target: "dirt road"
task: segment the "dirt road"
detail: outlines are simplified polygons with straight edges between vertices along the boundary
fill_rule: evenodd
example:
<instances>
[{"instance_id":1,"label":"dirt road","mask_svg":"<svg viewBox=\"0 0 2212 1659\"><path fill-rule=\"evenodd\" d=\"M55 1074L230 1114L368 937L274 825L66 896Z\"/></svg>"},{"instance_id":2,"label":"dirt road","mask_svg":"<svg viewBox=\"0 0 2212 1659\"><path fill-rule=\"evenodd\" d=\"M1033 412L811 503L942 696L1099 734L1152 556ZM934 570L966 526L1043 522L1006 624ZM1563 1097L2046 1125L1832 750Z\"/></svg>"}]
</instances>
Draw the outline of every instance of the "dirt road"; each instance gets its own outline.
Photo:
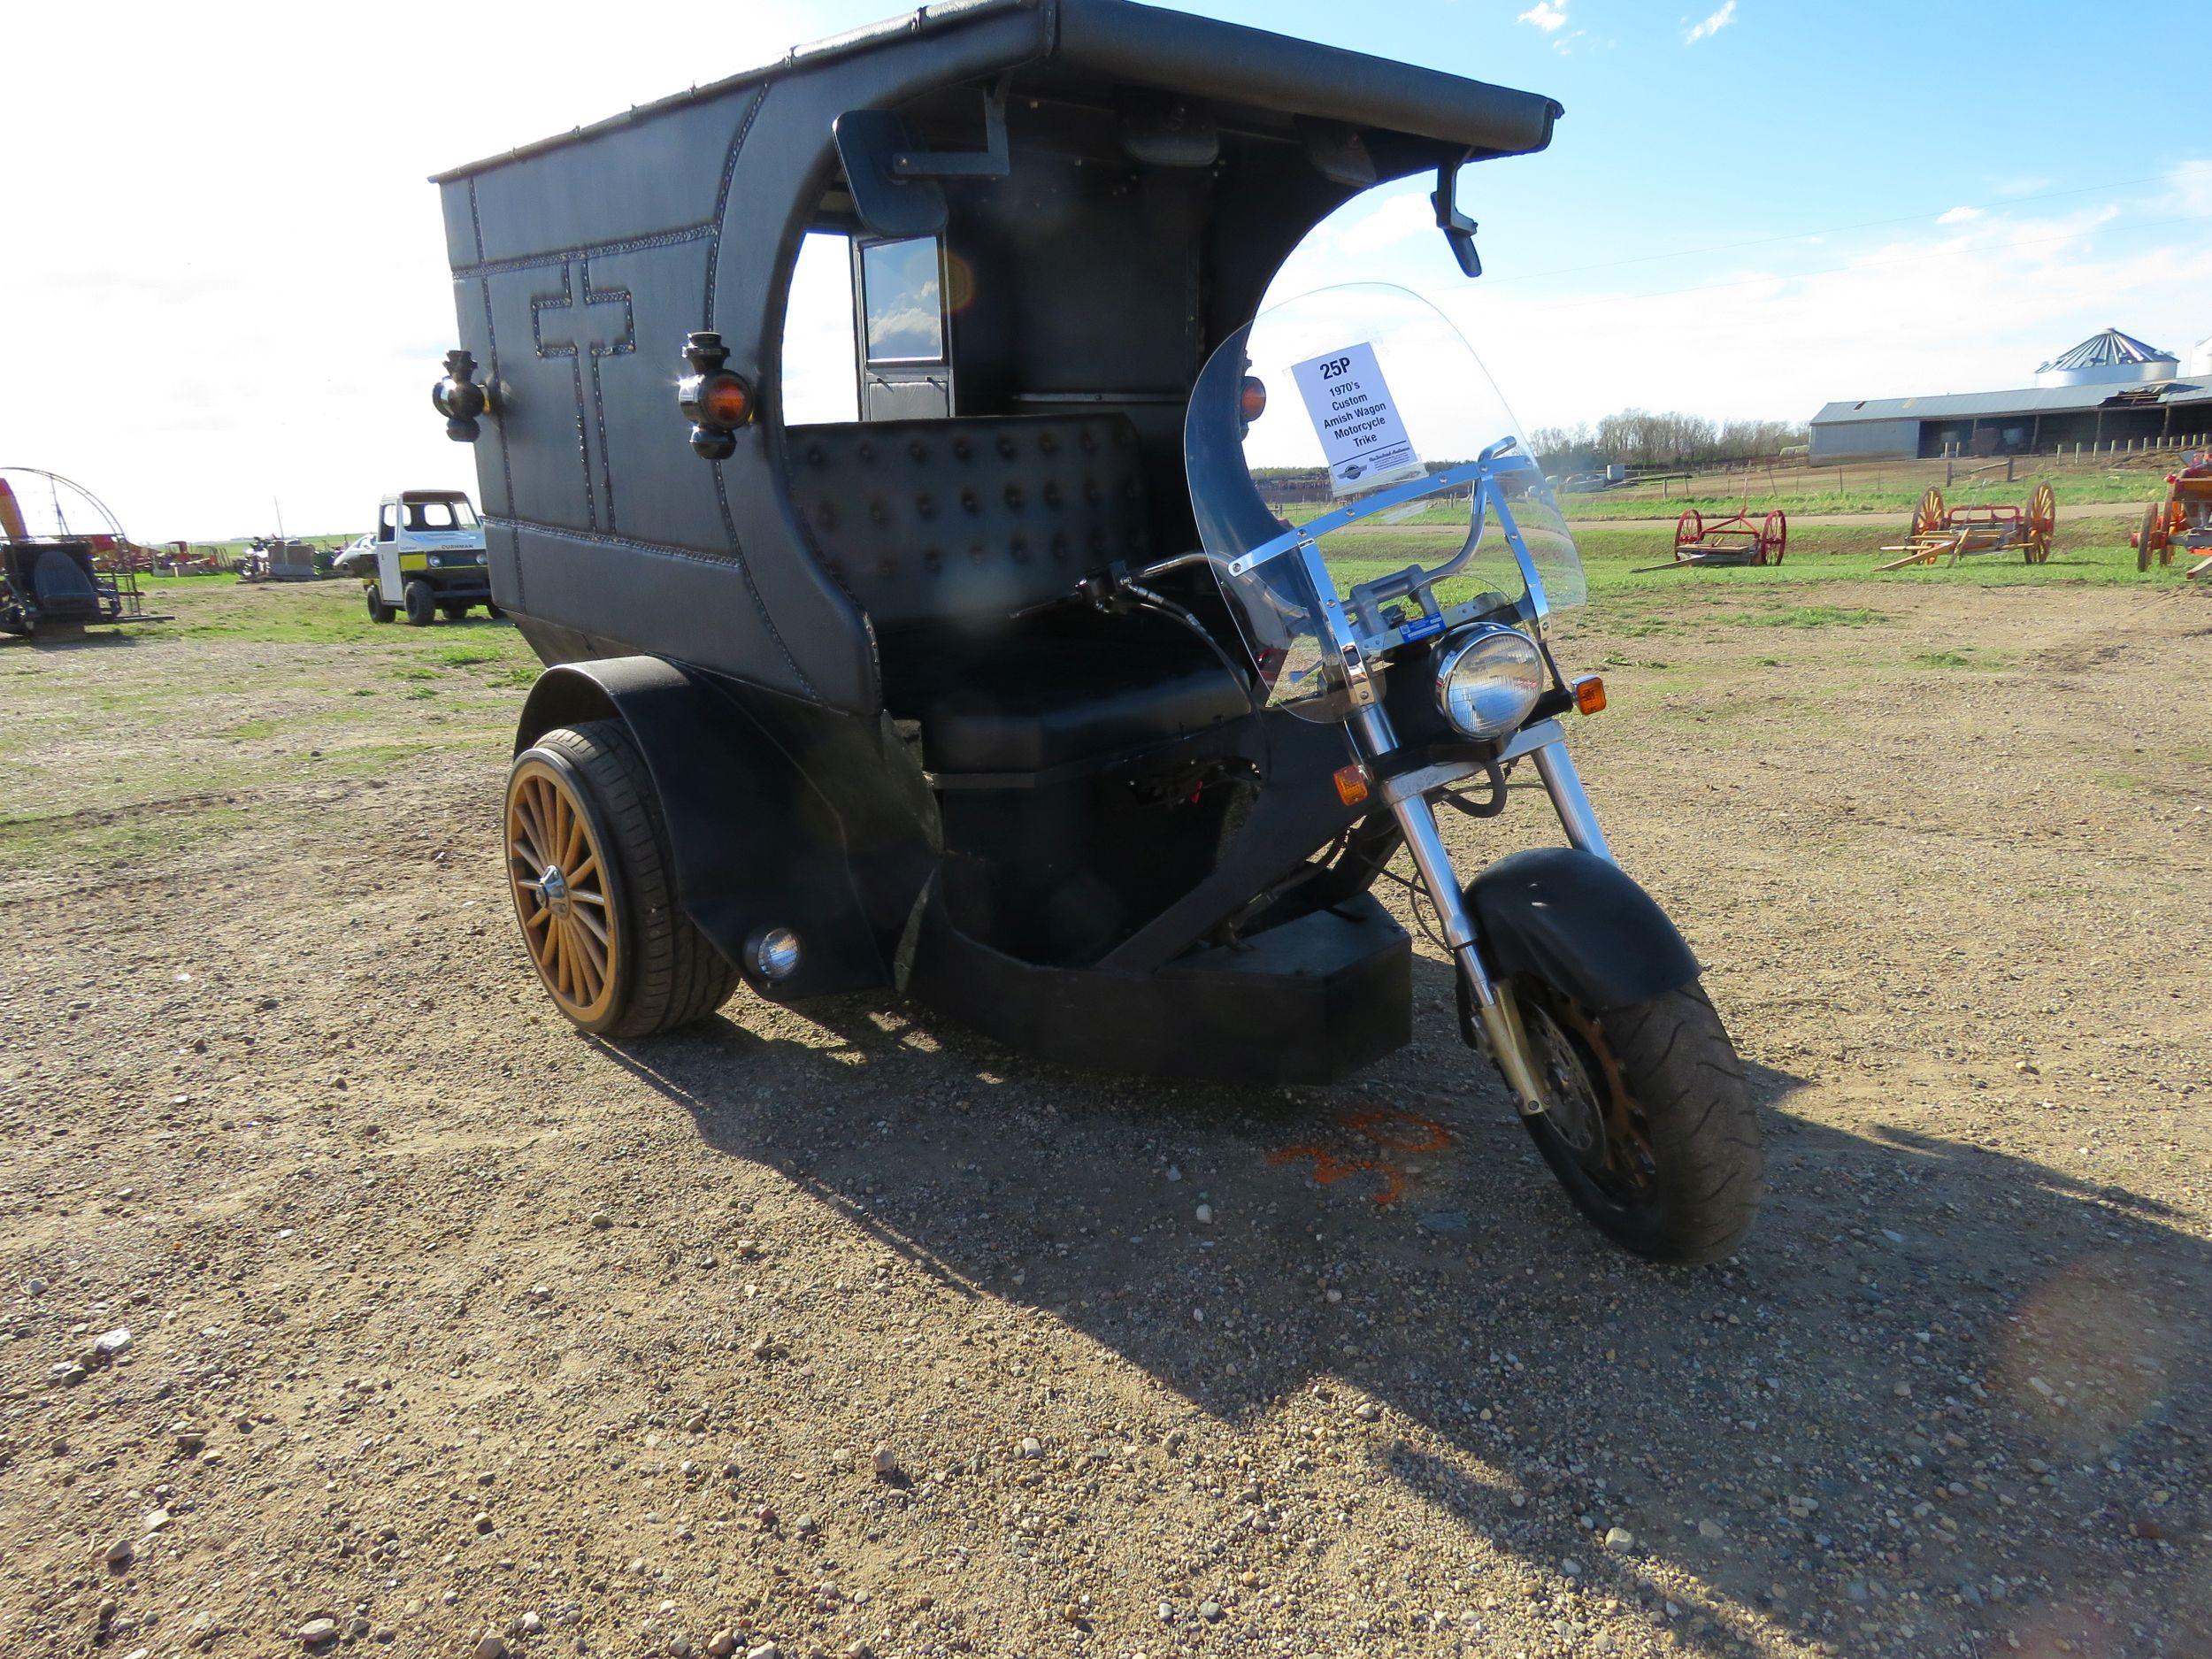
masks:
<instances>
[{"instance_id":1,"label":"dirt road","mask_svg":"<svg viewBox=\"0 0 2212 1659\"><path fill-rule=\"evenodd\" d=\"M2212 597L2178 590L1834 583L1811 610L1755 586L1635 592L1578 621L1571 659L1605 665L1615 708L1574 734L1617 851L1684 924L1755 1077L1770 1146L1770 1204L1741 1256L1697 1273L1645 1270L1579 1225L1452 1028L1446 968L1421 945L1417 1042L1350 1087L1282 1092L1151 1086L1041 1069L883 997L789 1011L741 1000L698 1034L616 1048L572 1034L526 978L492 845L505 740L526 664L510 629L370 630L331 589L178 595L180 631L61 651L0 647L0 941L15 967L0 984L0 1649L10 1655L2160 1655L2212 1652L2212 1493L2206 1488L2212 1204L2207 1186L2212 753L2200 714ZM1535 796L1498 824L1452 831L1470 859L1549 837Z\"/></svg>"}]
</instances>

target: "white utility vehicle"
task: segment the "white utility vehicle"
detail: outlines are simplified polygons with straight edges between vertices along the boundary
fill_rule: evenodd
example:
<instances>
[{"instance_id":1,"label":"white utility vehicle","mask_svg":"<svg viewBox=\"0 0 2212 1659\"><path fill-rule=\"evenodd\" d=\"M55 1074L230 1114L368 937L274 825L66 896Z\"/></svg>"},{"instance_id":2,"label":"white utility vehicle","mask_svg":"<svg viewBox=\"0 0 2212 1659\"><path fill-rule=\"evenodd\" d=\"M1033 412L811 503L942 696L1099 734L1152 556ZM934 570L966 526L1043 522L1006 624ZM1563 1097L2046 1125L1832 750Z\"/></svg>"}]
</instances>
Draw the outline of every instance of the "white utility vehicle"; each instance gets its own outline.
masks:
<instances>
[{"instance_id":1,"label":"white utility vehicle","mask_svg":"<svg viewBox=\"0 0 2212 1659\"><path fill-rule=\"evenodd\" d=\"M472 606L482 606L495 619L502 614L491 600L482 529L466 493L449 490L405 490L386 498L380 506L373 541L376 560L365 583L366 608L373 621L385 623L402 611L411 626L427 626L441 612L449 620L460 620Z\"/></svg>"}]
</instances>

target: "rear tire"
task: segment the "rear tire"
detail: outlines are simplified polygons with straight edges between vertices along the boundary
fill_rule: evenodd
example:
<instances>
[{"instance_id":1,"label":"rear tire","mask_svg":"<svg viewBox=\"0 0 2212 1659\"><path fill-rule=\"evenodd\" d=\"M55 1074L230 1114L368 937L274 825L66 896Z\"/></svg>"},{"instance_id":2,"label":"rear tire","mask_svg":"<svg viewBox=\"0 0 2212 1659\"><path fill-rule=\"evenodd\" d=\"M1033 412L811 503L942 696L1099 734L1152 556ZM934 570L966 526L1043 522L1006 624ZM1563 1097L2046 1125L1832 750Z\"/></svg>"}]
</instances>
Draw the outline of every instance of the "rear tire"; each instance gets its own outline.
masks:
<instances>
[{"instance_id":1,"label":"rear tire","mask_svg":"<svg viewBox=\"0 0 2212 1659\"><path fill-rule=\"evenodd\" d=\"M406 620L411 626L420 627L430 626L435 618L437 607L434 591L426 581L418 579L406 583L403 595Z\"/></svg>"},{"instance_id":2,"label":"rear tire","mask_svg":"<svg viewBox=\"0 0 2212 1659\"><path fill-rule=\"evenodd\" d=\"M619 721L599 721L551 730L517 758L511 772L506 817L510 881L526 947L555 1005L579 1027L597 1035L624 1039L657 1034L705 1018L726 1000L741 976L676 905L665 818L641 756ZM544 864L560 868L572 909L603 918L607 939L597 952L570 926L566 941L547 945L560 930L543 895ZM585 953L580 984L578 961L562 964L562 952L572 943ZM573 895L595 885L596 903L576 904ZM572 833L562 827L564 812L581 819ZM565 843L549 851L541 843L549 838Z\"/></svg>"},{"instance_id":3,"label":"rear tire","mask_svg":"<svg viewBox=\"0 0 2212 1659\"><path fill-rule=\"evenodd\" d=\"M463 604L447 604L440 607L442 615L448 622L459 622L465 620L468 613L469 606Z\"/></svg>"},{"instance_id":4,"label":"rear tire","mask_svg":"<svg viewBox=\"0 0 2212 1659\"><path fill-rule=\"evenodd\" d=\"M1718 1015L1695 982L1640 1003L1594 1014L1548 983L1519 977L1512 984L1552 1110L1523 1119L1546 1161L1579 1210L1617 1244L1654 1262L1686 1266L1710 1263L1733 1251L1749 1229L1763 1194L1763 1156L1759 1126L1742 1066ZM1580 1108L1566 1102L1578 1085L1587 1095Z\"/></svg>"},{"instance_id":5,"label":"rear tire","mask_svg":"<svg viewBox=\"0 0 2212 1659\"><path fill-rule=\"evenodd\" d=\"M487 601L484 607L487 617L493 621L504 620L505 612L495 603Z\"/></svg>"},{"instance_id":6,"label":"rear tire","mask_svg":"<svg viewBox=\"0 0 2212 1659\"><path fill-rule=\"evenodd\" d=\"M367 614L373 624L388 624L394 619L395 608L383 601L377 587L373 583L364 586Z\"/></svg>"}]
</instances>

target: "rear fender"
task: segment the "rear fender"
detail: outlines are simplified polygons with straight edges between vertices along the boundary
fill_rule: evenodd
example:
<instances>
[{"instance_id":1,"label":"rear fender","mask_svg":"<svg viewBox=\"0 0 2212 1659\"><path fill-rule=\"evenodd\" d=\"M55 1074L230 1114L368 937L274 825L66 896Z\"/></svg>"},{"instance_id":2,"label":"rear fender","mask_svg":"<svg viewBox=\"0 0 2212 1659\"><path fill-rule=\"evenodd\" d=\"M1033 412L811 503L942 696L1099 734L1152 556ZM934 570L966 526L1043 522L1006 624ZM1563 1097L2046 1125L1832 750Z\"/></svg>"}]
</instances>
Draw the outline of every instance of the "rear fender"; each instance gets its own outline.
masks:
<instances>
[{"instance_id":1,"label":"rear fender","mask_svg":"<svg viewBox=\"0 0 2212 1659\"><path fill-rule=\"evenodd\" d=\"M1645 1002L1694 981L1701 970L1694 954L1658 904L1617 866L1596 856L1570 848L1545 848L1512 854L1485 869L1468 887L1468 897L1486 958L1498 975L1528 974L1556 986L1595 1012Z\"/></svg>"},{"instance_id":2,"label":"rear fender","mask_svg":"<svg viewBox=\"0 0 2212 1659\"><path fill-rule=\"evenodd\" d=\"M554 727L601 719L619 719L642 754L664 811L678 901L687 916L760 993L783 1002L890 985L897 941L934 864L926 819L898 786L904 756L887 752L876 727L865 721L648 656L572 662L549 669L533 686L516 732L518 755ZM801 936L802 961L789 979L764 984L746 959L745 944L761 927L787 926Z\"/></svg>"}]
</instances>

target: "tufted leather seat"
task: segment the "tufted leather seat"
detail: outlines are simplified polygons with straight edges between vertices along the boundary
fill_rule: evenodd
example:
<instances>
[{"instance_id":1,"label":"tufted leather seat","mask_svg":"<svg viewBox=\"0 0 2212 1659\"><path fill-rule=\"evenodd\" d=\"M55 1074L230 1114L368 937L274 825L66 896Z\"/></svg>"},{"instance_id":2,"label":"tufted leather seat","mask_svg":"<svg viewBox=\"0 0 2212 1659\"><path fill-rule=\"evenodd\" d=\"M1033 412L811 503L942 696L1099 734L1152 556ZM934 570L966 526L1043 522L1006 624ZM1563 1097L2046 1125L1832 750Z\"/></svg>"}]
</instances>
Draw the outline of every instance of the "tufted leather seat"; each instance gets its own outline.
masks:
<instances>
[{"instance_id":1,"label":"tufted leather seat","mask_svg":"<svg viewBox=\"0 0 2212 1659\"><path fill-rule=\"evenodd\" d=\"M97 618L100 604L95 584L72 552L61 547L48 547L34 552L30 585L43 619L58 622Z\"/></svg>"},{"instance_id":2,"label":"tufted leather seat","mask_svg":"<svg viewBox=\"0 0 2212 1659\"><path fill-rule=\"evenodd\" d=\"M877 632L890 712L921 723L926 764L944 772L1033 772L1187 734L1248 711L1245 689L1188 631L1152 618L1102 618L1079 611L1015 623L1014 612L1070 594L1079 579L1117 560L1141 563L1151 550L1136 433L1119 415L917 420L792 427L786 437L792 502L825 567L870 615Z\"/></svg>"}]
</instances>

